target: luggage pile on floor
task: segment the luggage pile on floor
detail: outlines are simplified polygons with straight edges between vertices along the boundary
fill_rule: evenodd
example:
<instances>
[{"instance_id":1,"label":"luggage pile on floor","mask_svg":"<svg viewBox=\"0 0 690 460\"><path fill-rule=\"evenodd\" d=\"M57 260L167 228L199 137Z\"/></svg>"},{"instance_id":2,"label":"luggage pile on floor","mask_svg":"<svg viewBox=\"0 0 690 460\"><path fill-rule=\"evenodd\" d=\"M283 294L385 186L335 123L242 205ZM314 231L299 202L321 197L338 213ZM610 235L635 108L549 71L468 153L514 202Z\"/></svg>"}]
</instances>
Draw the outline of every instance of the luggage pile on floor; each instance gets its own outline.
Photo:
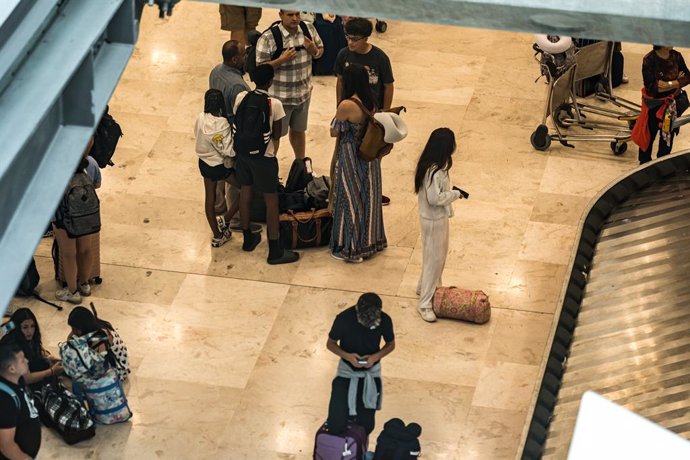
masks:
<instances>
[{"instance_id":1,"label":"luggage pile on floor","mask_svg":"<svg viewBox=\"0 0 690 460\"><path fill-rule=\"evenodd\" d=\"M332 226L332 217L330 212L327 208L330 189L330 178L326 176L314 176L311 167L311 158L295 159L292 163L284 189L279 194L279 208L281 213L279 219L280 239L284 248L289 249L316 247L329 245Z\"/></svg>"}]
</instances>

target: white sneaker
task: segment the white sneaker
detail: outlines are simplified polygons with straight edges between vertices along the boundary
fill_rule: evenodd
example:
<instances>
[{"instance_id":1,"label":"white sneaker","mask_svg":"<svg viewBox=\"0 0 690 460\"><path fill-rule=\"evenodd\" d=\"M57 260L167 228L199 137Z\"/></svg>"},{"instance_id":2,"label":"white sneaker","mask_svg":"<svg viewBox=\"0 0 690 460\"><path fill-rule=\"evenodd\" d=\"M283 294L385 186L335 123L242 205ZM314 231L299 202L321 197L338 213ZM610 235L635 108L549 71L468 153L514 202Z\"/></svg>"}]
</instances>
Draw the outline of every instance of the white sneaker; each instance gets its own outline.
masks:
<instances>
[{"instance_id":1,"label":"white sneaker","mask_svg":"<svg viewBox=\"0 0 690 460\"><path fill-rule=\"evenodd\" d=\"M417 308L418 311L423 320L427 321L428 322L434 322L438 319L437 318L435 314L431 308Z\"/></svg>"},{"instance_id":2,"label":"white sneaker","mask_svg":"<svg viewBox=\"0 0 690 460\"><path fill-rule=\"evenodd\" d=\"M215 238L215 236L212 240L211 247L216 248L220 247L230 240L232 235L230 231L226 228L222 233L221 237L219 238Z\"/></svg>"},{"instance_id":3,"label":"white sneaker","mask_svg":"<svg viewBox=\"0 0 690 460\"><path fill-rule=\"evenodd\" d=\"M72 293L67 289L61 289L56 291L55 298L61 301L66 301L75 304L80 304L82 300L79 291Z\"/></svg>"},{"instance_id":4,"label":"white sneaker","mask_svg":"<svg viewBox=\"0 0 690 460\"><path fill-rule=\"evenodd\" d=\"M79 285L78 288L79 293L83 296L90 296L91 294L91 287L89 283L88 282Z\"/></svg>"}]
</instances>

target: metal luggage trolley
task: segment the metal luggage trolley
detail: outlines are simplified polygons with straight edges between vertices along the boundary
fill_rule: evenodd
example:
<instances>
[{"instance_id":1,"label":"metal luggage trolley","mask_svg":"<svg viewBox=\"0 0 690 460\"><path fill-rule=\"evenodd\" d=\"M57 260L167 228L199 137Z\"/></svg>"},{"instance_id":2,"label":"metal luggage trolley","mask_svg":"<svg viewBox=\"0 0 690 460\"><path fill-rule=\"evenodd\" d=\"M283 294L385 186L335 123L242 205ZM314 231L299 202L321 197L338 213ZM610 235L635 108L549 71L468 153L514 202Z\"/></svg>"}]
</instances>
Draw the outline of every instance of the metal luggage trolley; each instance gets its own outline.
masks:
<instances>
[{"instance_id":1,"label":"metal luggage trolley","mask_svg":"<svg viewBox=\"0 0 690 460\"><path fill-rule=\"evenodd\" d=\"M602 41L585 46L579 49L575 55L576 65L575 78L573 89L572 103L558 108L554 122L559 123L559 127L566 128L576 125L586 128L599 129L618 129L622 123L632 129L641 109L640 105L625 99L613 95L611 66L615 43ZM601 75L603 79L595 85L596 98L601 101L609 103L624 111L616 110L609 108L586 103L584 98L576 98L574 89L578 82ZM618 122L591 121L586 119L586 113L594 114L614 119Z\"/></svg>"},{"instance_id":2,"label":"metal luggage trolley","mask_svg":"<svg viewBox=\"0 0 690 460\"><path fill-rule=\"evenodd\" d=\"M541 123L532 134L530 140L533 147L538 150L543 151L547 150L554 139L558 140L563 146L574 148L568 141L580 141L609 142L611 150L617 155L623 154L627 149L627 142L631 136L630 127L624 118L629 116L636 120L636 115L618 112L604 108L585 105L578 103L574 90L577 77L586 78L585 76L598 75L603 72L593 73L598 67L588 65L588 59L598 57L600 61L604 63L604 70L609 71L612 48L609 48L607 42L600 42L593 48L580 55L587 47L582 48L575 56L575 62L566 68L560 68L540 62L542 74L547 77L548 89L544 113ZM588 121L584 114L586 112L613 117L627 124ZM597 129L610 132L603 134L567 134L563 132L572 126L577 126L588 129ZM546 121L550 116L555 129L555 133L550 133ZM578 73L581 60L584 70Z\"/></svg>"}]
</instances>

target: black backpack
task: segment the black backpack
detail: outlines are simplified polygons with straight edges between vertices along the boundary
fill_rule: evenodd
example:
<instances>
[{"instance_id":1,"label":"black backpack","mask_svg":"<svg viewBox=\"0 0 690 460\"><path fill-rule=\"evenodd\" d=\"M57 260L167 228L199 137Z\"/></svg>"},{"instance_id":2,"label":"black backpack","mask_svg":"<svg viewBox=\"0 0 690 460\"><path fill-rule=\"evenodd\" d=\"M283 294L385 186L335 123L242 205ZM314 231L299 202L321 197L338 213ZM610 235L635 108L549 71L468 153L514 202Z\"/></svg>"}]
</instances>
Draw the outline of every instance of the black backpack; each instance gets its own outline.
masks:
<instances>
[{"instance_id":1,"label":"black backpack","mask_svg":"<svg viewBox=\"0 0 690 460\"><path fill-rule=\"evenodd\" d=\"M40 281L40 275L36 266L35 260L33 256L21 281L15 293L15 296L24 297L34 297L40 301L52 306L58 310L62 310L62 307L44 299L35 291Z\"/></svg>"},{"instance_id":2,"label":"black backpack","mask_svg":"<svg viewBox=\"0 0 690 460\"><path fill-rule=\"evenodd\" d=\"M245 61L245 65L244 69L251 77L252 73L256 67L256 46L260 37L264 34L270 31L272 33L276 46L276 50L270 60L276 60L284 51L283 44L283 38L279 27L278 27L281 21L275 21L270 27L260 34L258 33L250 33L249 38L249 46L246 51ZM311 41L312 37L306 24L304 21L300 21L299 26L305 36ZM298 51L304 48L301 45L295 48Z\"/></svg>"},{"instance_id":3,"label":"black backpack","mask_svg":"<svg viewBox=\"0 0 690 460\"><path fill-rule=\"evenodd\" d=\"M111 160L120 138L123 134L121 127L108 112L108 105L94 133L94 143L90 151L89 155L95 159L101 169L109 165L115 165Z\"/></svg>"},{"instance_id":4,"label":"black backpack","mask_svg":"<svg viewBox=\"0 0 690 460\"><path fill-rule=\"evenodd\" d=\"M422 431L421 426L415 423L411 423L406 426L402 419L394 418L384 424L384 428L377 439L377 443L374 456L374 460L416 460L419 456L421 452L420 444L418 439Z\"/></svg>"},{"instance_id":5,"label":"black backpack","mask_svg":"<svg viewBox=\"0 0 690 460\"><path fill-rule=\"evenodd\" d=\"M60 227L65 229L70 238L75 238L99 232L101 227L100 214L100 203L93 184L86 173L81 172L74 175L70 181L67 191L64 196L57 209L56 220Z\"/></svg>"},{"instance_id":6,"label":"black backpack","mask_svg":"<svg viewBox=\"0 0 690 460\"><path fill-rule=\"evenodd\" d=\"M250 91L245 96L237 108L232 125L233 145L234 151L240 155L252 155L257 154L264 155L266 151L268 144L271 140L271 102L269 97L266 93L255 91Z\"/></svg>"},{"instance_id":7,"label":"black backpack","mask_svg":"<svg viewBox=\"0 0 690 460\"><path fill-rule=\"evenodd\" d=\"M285 191L290 193L300 191L304 191L308 183L313 180L313 173L307 168L311 168L311 160L308 156L303 159L294 159L289 172L285 187Z\"/></svg>"}]
</instances>

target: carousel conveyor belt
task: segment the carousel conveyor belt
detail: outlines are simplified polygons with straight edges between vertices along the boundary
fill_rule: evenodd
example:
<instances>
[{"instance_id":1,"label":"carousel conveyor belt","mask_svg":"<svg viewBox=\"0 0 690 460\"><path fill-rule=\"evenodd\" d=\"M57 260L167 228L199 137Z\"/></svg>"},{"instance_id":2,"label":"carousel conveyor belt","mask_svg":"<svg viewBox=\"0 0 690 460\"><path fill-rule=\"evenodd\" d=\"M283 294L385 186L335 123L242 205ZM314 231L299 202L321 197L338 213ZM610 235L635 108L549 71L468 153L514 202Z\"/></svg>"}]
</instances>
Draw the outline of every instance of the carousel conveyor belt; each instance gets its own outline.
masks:
<instances>
[{"instance_id":1,"label":"carousel conveyor belt","mask_svg":"<svg viewBox=\"0 0 690 460\"><path fill-rule=\"evenodd\" d=\"M674 160L675 168L657 167L663 173L653 173L625 178L628 191L622 199L620 183L611 187L618 189L618 200L609 200L608 211L600 212L598 225L584 224L580 245L589 234L592 250L579 250L574 258L571 280L580 279L580 287L564 289L560 321L554 328L552 346L540 388L536 393L531 423L523 439L522 458L566 459L581 399L584 392L590 390L690 440L690 254L690 174L687 169L689 153ZM596 218L596 203L589 213Z\"/></svg>"}]
</instances>

